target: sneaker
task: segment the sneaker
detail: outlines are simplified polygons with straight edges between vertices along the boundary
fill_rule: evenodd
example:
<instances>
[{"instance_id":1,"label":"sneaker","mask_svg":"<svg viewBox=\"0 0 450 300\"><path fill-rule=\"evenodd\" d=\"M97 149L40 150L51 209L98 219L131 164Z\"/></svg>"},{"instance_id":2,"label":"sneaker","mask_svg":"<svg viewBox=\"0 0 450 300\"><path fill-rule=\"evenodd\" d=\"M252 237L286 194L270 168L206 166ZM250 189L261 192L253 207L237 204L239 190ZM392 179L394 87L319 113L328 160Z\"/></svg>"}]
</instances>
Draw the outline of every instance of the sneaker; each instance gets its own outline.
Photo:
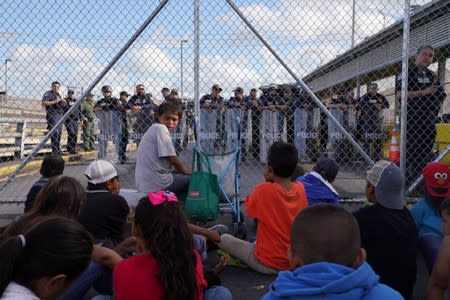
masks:
<instances>
[{"instance_id":1,"label":"sneaker","mask_svg":"<svg viewBox=\"0 0 450 300\"><path fill-rule=\"evenodd\" d=\"M218 250L217 253L220 259L220 257L225 257L227 266L230 266L244 268L249 268L247 264L246 264L241 260L237 258L232 256L228 253L222 250Z\"/></svg>"},{"instance_id":2,"label":"sneaker","mask_svg":"<svg viewBox=\"0 0 450 300\"><path fill-rule=\"evenodd\" d=\"M218 224L213 226L207 229L212 230L214 230L218 232L220 236L221 235L225 233L228 233L229 231L229 230L228 226L222 224Z\"/></svg>"}]
</instances>

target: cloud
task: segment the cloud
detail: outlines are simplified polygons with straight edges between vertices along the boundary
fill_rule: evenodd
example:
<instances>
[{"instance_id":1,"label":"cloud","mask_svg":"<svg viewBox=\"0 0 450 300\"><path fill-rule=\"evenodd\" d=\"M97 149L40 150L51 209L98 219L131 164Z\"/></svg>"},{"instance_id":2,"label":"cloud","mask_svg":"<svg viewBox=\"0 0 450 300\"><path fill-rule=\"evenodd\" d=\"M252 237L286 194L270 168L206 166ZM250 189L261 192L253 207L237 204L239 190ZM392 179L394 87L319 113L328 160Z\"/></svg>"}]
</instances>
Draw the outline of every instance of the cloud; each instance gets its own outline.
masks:
<instances>
[{"instance_id":1,"label":"cloud","mask_svg":"<svg viewBox=\"0 0 450 300\"><path fill-rule=\"evenodd\" d=\"M161 49L157 46L152 44L144 44L138 48L134 48L130 50L127 56L130 62L132 68L137 72L144 74L152 74L156 73L161 74L167 74L176 72L179 65L178 61L172 58L168 55Z\"/></svg>"}]
</instances>

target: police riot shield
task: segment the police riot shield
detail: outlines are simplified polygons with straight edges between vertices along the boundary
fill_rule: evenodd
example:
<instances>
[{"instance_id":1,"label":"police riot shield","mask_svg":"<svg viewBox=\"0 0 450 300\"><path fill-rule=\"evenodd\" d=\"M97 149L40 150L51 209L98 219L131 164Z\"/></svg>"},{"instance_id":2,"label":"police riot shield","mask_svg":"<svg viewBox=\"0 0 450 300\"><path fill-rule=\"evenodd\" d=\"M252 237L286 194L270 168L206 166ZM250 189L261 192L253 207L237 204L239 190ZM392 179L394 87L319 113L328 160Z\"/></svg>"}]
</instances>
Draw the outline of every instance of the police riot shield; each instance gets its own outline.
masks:
<instances>
[{"instance_id":1,"label":"police riot shield","mask_svg":"<svg viewBox=\"0 0 450 300\"><path fill-rule=\"evenodd\" d=\"M185 146L183 142L184 141L187 134L187 118L184 110L180 117L177 128L171 134L173 144L177 152L181 152L184 148Z\"/></svg>"},{"instance_id":2,"label":"police riot shield","mask_svg":"<svg viewBox=\"0 0 450 300\"><path fill-rule=\"evenodd\" d=\"M201 109L200 112L200 138L199 136L200 146L201 150L205 152L210 154L215 153L215 145L217 145L220 138L218 128L220 124L219 118L220 114L218 110L213 110Z\"/></svg>"},{"instance_id":3,"label":"police riot shield","mask_svg":"<svg viewBox=\"0 0 450 300\"><path fill-rule=\"evenodd\" d=\"M242 118L243 112L241 109L237 108L229 108L225 110L225 128L226 140L224 152L228 152L233 150L236 149L238 141L237 140L237 128L236 119L237 117Z\"/></svg>"},{"instance_id":4,"label":"police riot shield","mask_svg":"<svg viewBox=\"0 0 450 300\"><path fill-rule=\"evenodd\" d=\"M103 159L107 157L107 152L108 142L111 141L114 143L116 148L119 147L119 142L121 138L121 133L122 129L121 127L120 112L113 110L108 111L101 111L95 113L98 119L98 126L99 132L96 137L99 146L98 157L99 159ZM116 149L116 153L118 153L117 149Z\"/></svg>"},{"instance_id":5,"label":"police riot shield","mask_svg":"<svg viewBox=\"0 0 450 300\"><path fill-rule=\"evenodd\" d=\"M350 131L351 132L352 132L357 129L356 128L357 123L356 118L356 112L354 108L349 108L344 111L344 127Z\"/></svg>"},{"instance_id":6,"label":"police riot shield","mask_svg":"<svg viewBox=\"0 0 450 300\"><path fill-rule=\"evenodd\" d=\"M295 142L295 146L296 146L298 151L299 159L304 159L306 156L306 142L308 130L307 131L308 111L302 108L301 109L297 108L294 113Z\"/></svg>"},{"instance_id":7,"label":"police riot shield","mask_svg":"<svg viewBox=\"0 0 450 300\"><path fill-rule=\"evenodd\" d=\"M332 145L333 147L339 142L343 139L343 135L337 127L335 123L330 119L328 121L328 143ZM342 110L338 108L330 108L329 110L330 112L340 124L343 124L344 114Z\"/></svg>"},{"instance_id":8,"label":"police riot shield","mask_svg":"<svg viewBox=\"0 0 450 300\"><path fill-rule=\"evenodd\" d=\"M282 139L282 132L279 131L279 111L272 111L266 110L262 112L261 116L260 135L261 133L260 144L260 161L266 164L267 160L267 151L271 144L276 141Z\"/></svg>"}]
</instances>

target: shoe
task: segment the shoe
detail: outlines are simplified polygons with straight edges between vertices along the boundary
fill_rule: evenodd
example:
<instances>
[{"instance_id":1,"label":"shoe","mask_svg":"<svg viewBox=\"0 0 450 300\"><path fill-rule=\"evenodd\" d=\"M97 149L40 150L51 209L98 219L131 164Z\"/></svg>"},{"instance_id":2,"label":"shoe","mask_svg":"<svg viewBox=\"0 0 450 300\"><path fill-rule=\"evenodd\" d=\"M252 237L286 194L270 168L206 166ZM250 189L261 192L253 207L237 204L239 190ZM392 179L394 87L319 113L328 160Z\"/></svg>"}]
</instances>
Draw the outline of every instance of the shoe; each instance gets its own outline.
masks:
<instances>
[{"instance_id":1,"label":"shoe","mask_svg":"<svg viewBox=\"0 0 450 300\"><path fill-rule=\"evenodd\" d=\"M249 268L247 264L246 264L241 260L232 256L228 253L222 250L217 250L217 255L220 257L225 257L227 266L231 266L243 268Z\"/></svg>"},{"instance_id":2,"label":"shoe","mask_svg":"<svg viewBox=\"0 0 450 300\"><path fill-rule=\"evenodd\" d=\"M225 234L223 233L228 233L229 231L229 230L228 226L222 224L219 224L215 225L207 229L216 231L220 234L219 235Z\"/></svg>"},{"instance_id":3,"label":"shoe","mask_svg":"<svg viewBox=\"0 0 450 300\"><path fill-rule=\"evenodd\" d=\"M68 151L70 155L71 154L77 154L79 153L75 150L70 150L72 151Z\"/></svg>"}]
</instances>

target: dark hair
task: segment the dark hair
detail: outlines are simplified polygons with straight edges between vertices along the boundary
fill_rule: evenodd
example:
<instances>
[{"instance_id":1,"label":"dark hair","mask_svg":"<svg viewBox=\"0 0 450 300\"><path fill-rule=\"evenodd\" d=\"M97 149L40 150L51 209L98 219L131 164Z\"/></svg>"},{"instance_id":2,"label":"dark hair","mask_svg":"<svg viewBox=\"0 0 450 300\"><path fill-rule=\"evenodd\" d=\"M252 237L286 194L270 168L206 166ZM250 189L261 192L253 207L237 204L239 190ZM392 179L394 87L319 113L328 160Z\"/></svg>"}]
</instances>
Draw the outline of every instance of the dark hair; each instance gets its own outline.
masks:
<instances>
[{"instance_id":1,"label":"dark hair","mask_svg":"<svg viewBox=\"0 0 450 300\"><path fill-rule=\"evenodd\" d=\"M446 198L441 204L440 206L440 210L441 214L445 211L449 216L450 214L450 198Z\"/></svg>"},{"instance_id":2,"label":"dark hair","mask_svg":"<svg viewBox=\"0 0 450 300\"><path fill-rule=\"evenodd\" d=\"M433 47L430 45L423 45L419 47L416 53L417 55L421 53L423 50L428 49L433 51L435 50L434 47Z\"/></svg>"},{"instance_id":3,"label":"dark hair","mask_svg":"<svg viewBox=\"0 0 450 300\"><path fill-rule=\"evenodd\" d=\"M86 192L78 180L74 178L66 176L57 176L52 178L45 184L36 197L35 203L31 210L24 217L28 215L50 215L50 214L62 216L73 219L78 218L80 211L86 200Z\"/></svg>"},{"instance_id":4,"label":"dark hair","mask_svg":"<svg viewBox=\"0 0 450 300\"><path fill-rule=\"evenodd\" d=\"M302 210L296 217L292 225L291 232L291 237L292 251L301 258L304 263L308 264L320 262L330 262L351 267L359 253L361 246L359 226L352 214L341 207L330 204L316 204Z\"/></svg>"},{"instance_id":5,"label":"dark hair","mask_svg":"<svg viewBox=\"0 0 450 300\"><path fill-rule=\"evenodd\" d=\"M290 178L297 165L298 159L298 154L297 150L295 146L281 141L273 142L268 151L268 164L273 170L275 175L279 177L286 178Z\"/></svg>"},{"instance_id":6,"label":"dark hair","mask_svg":"<svg viewBox=\"0 0 450 300\"><path fill-rule=\"evenodd\" d=\"M291 181L295 182L297 178L304 175L305 173L305 171L303 167L300 163L298 163L294 171L291 176Z\"/></svg>"},{"instance_id":7,"label":"dark hair","mask_svg":"<svg viewBox=\"0 0 450 300\"><path fill-rule=\"evenodd\" d=\"M167 91L165 92L170 92L170 89L167 87L163 87L161 91L162 92Z\"/></svg>"},{"instance_id":8,"label":"dark hair","mask_svg":"<svg viewBox=\"0 0 450 300\"><path fill-rule=\"evenodd\" d=\"M49 177L48 178L63 174L65 163L64 159L59 155L46 155L43 159L43 161L40 168L40 174L45 177Z\"/></svg>"},{"instance_id":9,"label":"dark hair","mask_svg":"<svg viewBox=\"0 0 450 300\"><path fill-rule=\"evenodd\" d=\"M157 117L161 116L166 113L168 112L172 113L176 113L181 119L182 111L181 107L179 103L174 101L165 101L158 107L157 112Z\"/></svg>"},{"instance_id":10,"label":"dark hair","mask_svg":"<svg viewBox=\"0 0 450 300\"><path fill-rule=\"evenodd\" d=\"M66 218L51 216L41 216L33 218L19 221L16 228L22 230L14 232L10 235L5 235L1 236L0 251L0 295L3 293L8 284L12 281L32 289L33 280L45 277L55 276L59 274L65 274L67 283L78 277L86 268L90 260L93 247L92 239L90 235L82 225L75 221ZM19 234L23 235L25 244L18 235Z\"/></svg>"},{"instance_id":11,"label":"dark hair","mask_svg":"<svg viewBox=\"0 0 450 300\"><path fill-rule=\"evenodd\" d=\"M60 82L56 81L53 81L51 84L52 86L56 84L59 85L60 85Z\"/></svg>"},{"instance_id":12,"label":"dark hair","mask_svg":"<svg viewBox=\"0 0 450 300\"><path fill-rule=\"evenodd\" d=\"M178 202L166 202L156 206L152 205L146 196L139 201L135 210L134 223L141 231L145 242L145 246L150 253L159 262L159 280L163 288L165 295L164 299L196 299L198 294L199 287L196 278L196 257L194 253L194 243L192 234L188 227L188 223L181 206Z\"/></svg>"}]
</instances>

